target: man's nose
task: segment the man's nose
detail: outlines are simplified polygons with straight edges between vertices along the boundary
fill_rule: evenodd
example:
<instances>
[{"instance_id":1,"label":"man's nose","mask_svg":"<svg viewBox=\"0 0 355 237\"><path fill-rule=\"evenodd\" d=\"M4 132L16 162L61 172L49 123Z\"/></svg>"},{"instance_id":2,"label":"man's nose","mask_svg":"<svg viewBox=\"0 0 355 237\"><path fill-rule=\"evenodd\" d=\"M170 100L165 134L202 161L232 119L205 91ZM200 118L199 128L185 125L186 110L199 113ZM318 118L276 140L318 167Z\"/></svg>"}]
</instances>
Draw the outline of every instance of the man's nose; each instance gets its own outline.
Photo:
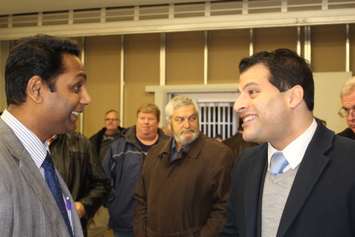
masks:
<instances>
[{"instance_id":1,"label":"man's nose","mask_svg":"<svg viewBox=\"0 0 355 237\"><path fill-rule=\"evenodd\" d=\"M233 106L235 112L239 113L245 109L246 107L247 101L244 94L242 93L240 93L237 97L234 104L234 108Z\"/></svg>"},{"instance_id":2,"label":"man's nose","mask_svg":"<svg viewBox=\"0 0 355 237\"><path fill-rule=\"evenodd\" d=\"M86 105L87 105L91 102L91 98L87 89L84 87L82 93L80 103Z\"/></svg>"},{"instance_id":3,"label":"man's nose","mask_svg":"<svg viewBox=\"0 0 355 237\"><path fill-rule=\"evenodd\" d=\"M183 122L183 127L185 128L189 128L190 126L190 122L188 118L185 118Z\"/></svg>"}]
</instances>

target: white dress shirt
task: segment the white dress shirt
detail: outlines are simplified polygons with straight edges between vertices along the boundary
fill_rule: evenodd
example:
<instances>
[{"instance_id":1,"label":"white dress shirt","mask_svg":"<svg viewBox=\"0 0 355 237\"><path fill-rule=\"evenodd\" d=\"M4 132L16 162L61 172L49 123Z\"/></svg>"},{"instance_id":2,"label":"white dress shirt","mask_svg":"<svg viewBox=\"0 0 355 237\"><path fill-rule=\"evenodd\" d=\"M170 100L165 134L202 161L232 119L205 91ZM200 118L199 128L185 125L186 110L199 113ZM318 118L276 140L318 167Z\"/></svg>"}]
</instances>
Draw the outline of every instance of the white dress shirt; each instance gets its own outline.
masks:
<instances>
[{"instance_id":1,"label":"white dress shirt","mask_svg":"<svg viewBox=\"0 0 355 237\"><path fill-rule=\"evenodd\" d=\"M290 169L294 169L298 167L300 163L301 163L307 148L316 130L317 126L317 123L314 118L310 126L299 136L289 144L281 151L280 151L276 149L269 143L268 144L268 170L270 170L270 163L272 155L276 152L282 152L284 156L288 162L288 165L283 169L283 173Z\"/></svg>"}]
</instances>

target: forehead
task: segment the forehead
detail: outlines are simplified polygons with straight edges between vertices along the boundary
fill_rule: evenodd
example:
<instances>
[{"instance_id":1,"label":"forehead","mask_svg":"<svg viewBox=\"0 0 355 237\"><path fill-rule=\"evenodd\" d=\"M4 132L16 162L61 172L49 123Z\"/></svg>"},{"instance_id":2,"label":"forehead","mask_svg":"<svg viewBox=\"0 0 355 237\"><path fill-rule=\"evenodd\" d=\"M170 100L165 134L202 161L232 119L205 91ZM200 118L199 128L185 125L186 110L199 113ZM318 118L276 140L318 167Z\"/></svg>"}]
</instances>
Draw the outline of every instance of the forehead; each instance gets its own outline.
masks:
<instances>
[{"instance_id":1,"label":"forehead","mask_svg":"<svg viewBox=\"0 0 355 237\"><path fill-rule=\"evenodd\" d=\"M188 116L193 114L197 112L194 105L184 105L186 106L182 106L174 110L173 114L171 115L176 116Z\"/></svg>"},{"instance_id":2,"label":"forehead","mask_svg":"<svg viewBox=\"0 0 355 237\"><path fill-rule=\"evenodd\" d=\"M149 118L155 118L156 120L156 117L154 113L148 112L139 112L138 114L138 118L144 118L142 117Z\"/></svg>"},{"instance_id":3,"label":"forehead","mask_svg":"<svg viewBox=\"0 0 355 237\"><path fill-rule=\"evenodd\" d=\"M80 60L77 56L66 53L61 57L63 57L63 61L64 69L65 72L74 71L84 71L83 65Z\"/></svg>"},{"instance_id":4,"label":"forehead","mask_svg":"<svg viewBox=\"0 0 355 237\"><path fill-rule=\"evenodd\" d=\"M252 66L242 73L240 75L239 85L239 89L242 90L247 87L251 85L269 86L273 86L272 85L269 80L270 76L270 73L266 66L262 64L257 64L253 66Z\"/></svg>"},{"instance_id":5,"label":"forehead","mask_svg":"<svg viewBox=\"0 0 355 237\"><path fill-rule=\"evenodd\" d=\"M110 112L106 114L106 118L111 117L117 117L117 113L113 111L111 112Z\"/></svg>"},{"instance_id":6,"label":"forehead","mask_svg":"<svg viewBox=\"0 0 355 237\"><path fill-rule=\"evenodd\" d=\"M350 94L344 95L342 98L343 103L350 104L352 105L355 104L355 90L353 90Z\"/></svg>"}]
</instances>

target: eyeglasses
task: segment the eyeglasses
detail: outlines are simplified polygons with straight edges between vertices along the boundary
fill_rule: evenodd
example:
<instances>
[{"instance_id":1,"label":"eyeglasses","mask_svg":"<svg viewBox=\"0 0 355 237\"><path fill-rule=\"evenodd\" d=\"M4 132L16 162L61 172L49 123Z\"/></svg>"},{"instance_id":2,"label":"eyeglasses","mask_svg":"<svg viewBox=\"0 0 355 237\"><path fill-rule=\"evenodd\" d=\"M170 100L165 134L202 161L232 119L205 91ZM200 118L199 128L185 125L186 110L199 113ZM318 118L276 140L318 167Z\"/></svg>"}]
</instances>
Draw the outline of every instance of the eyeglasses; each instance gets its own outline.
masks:
<instances>
[{"instance_id":1,"label":"eyeglasses","mask_svg":"<svg viewBox=\"0 0 355 237\"><path fill-rule=\"evenodd\" d=\"M198 116L196 115L198 114L193 114L188 117L177 116L173 118L174 121L179 124L183 124L186 121L190 122L188 123L192 123L196 121L197 121Z\"/></svg>"},{"instance_id":2,"label":"eyeglasses","mask_svg":"<svg viewBox=\"0 0 355 237\"><path fill-rule=\"evenodd\" d=\"M344 107L340 108L339 112L338 110L338 115L341 117L345 118L349 116L349 114L353 114L353 113L355 110L355 105L350 108L346 108Z\"/></svg>"}]
</instances>

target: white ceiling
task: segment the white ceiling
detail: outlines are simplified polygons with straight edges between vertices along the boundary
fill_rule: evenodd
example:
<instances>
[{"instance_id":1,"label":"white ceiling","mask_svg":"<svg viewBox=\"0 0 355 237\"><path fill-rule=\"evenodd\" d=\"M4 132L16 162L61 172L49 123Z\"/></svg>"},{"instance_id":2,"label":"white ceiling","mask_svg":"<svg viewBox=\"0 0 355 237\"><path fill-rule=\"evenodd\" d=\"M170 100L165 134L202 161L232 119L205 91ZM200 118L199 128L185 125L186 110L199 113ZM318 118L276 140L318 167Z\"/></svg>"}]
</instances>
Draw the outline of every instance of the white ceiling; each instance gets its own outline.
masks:
<instances>
[{"instance_id":1,"label":"white ceiling","mask_svg":"<svg viewBox=\"0 0 355 237\"><path fill-rule=\"evenodd\" d=\"M97 8L115 6L124 6L145 5L164 4L168 3L199 2L204 0L0 0L0 15L5 15L19 13L41 12L44 11L54 11L74 9L80 9Z\"/></svg>"}]
</instances>

